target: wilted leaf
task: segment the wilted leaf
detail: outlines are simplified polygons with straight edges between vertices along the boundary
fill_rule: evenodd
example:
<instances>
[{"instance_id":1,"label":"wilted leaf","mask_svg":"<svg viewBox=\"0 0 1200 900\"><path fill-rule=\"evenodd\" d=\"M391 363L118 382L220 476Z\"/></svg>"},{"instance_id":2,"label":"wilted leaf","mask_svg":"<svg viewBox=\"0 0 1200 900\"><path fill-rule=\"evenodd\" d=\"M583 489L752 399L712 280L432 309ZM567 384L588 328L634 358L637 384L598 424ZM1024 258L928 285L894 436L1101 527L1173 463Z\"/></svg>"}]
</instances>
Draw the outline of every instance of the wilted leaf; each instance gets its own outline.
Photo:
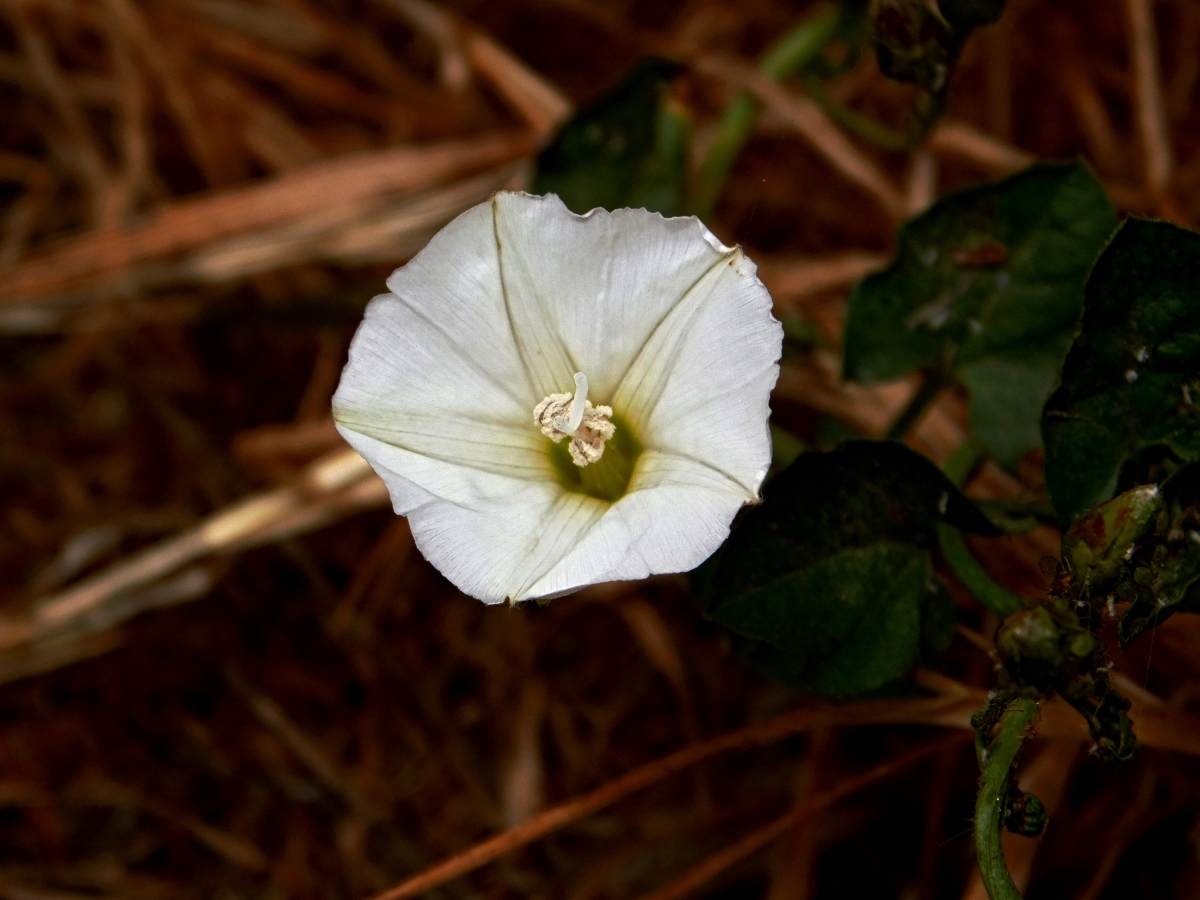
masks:
<instances>
[{"instance_id":1,"label":"wilted leaf","mask_svg":"<svg viewBox=\"0 0 1200 900\"><path fill-rule=\"evenodd\" d=\"M898 443L850 442L829 453L805 453L767 485L764 504L750 512L713 562L701 595L709 617L744 637L769 645L758 653L776 674L825 694L849 695L877 688L917 663L924 642L935 647L945 637L945 601L932 577L930 550L935 544L937 523L944 520L981 533L997 533L994 527L929 460Z\"/></svg>"},{"instance_id":2,"label":"wilted leaf","mask_svg":"<svg viewBox=\"0 0 1200 900\"><path fill-rule=\"evenodd\" d=\"M1046 484L1063 522L1071 522L1121 488L1153 480L1152 463L1173 459L1186 462L1200 460L1200 234L1163 222L1127 219L1097 261L1088 282L1081 329L1064 363L1060 385L1046 405L1042 426L1046 448Z\"/></svg>"},{"instance_id":3,"label":"wilted leaf","mask_svg":"<svg viewBox=\"0 0 1200 900\"><path fill-rule=\"evenodd\" d=\"M875 49L880 68L889 77L899 81L915 83L933 93L940 92L945 88L951 68L959 53L965 40L973 29L996 20L1003 10L1005 0L943 0L939 3L928 0L872 0L870 11Z\"/></svg>"},{"instance_id":4,"label":"wilted leaf","mask_svg":"<svg viewBox=\"0 0 1200 900\"><path fill-rule=\"evenodd\" d=\"M688 133L687 115L668 100L667 88L681 69L680 64L660 59L648 59L606 96L571 119L538 158L532 189L536 194L556 193L572 211L582 214L598 206L607 209L641 207L670 216L683 213Z\"/></svg>"},{"instance_id":5,"label":"wilted leaf","mask_svg":"<svg viewBox=\"0 0 1200 900\"><path fill-rule=\"evenodd\" d=\"M999 183L968 188L945 196L925 213L901 227L897 239L897 257L889 268L862 281L851 297L845 332L845 374L848 379L871 383L898 379L919 368L950 372L969 389L971 431L986 442L999 462L1009 467L1040 442L1039 418L1078 319L1087 271L1117 222L1101 185L1083 163L1040 163Z\"/></svg>"}]
</instances>

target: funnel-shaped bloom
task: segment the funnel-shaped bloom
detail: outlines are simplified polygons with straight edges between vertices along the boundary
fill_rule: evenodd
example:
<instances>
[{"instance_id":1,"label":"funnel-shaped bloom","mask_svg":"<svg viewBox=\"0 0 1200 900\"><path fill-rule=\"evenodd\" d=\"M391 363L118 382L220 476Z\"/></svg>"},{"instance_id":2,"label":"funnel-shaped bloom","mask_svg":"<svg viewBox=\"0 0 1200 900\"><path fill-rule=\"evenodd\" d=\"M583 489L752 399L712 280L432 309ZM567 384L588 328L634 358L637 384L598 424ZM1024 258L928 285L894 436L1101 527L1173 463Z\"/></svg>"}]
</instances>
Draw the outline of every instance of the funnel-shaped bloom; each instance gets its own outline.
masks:
<instances>
[{"instance_id":1,"label":"funnel-shaped bloom","mask_svg":"<svg viewBox=\"0 0 1200 900\"><path fill-rule=\"evenodd\" d=\"M358 331L333 406L339 431L372 465L390 489L396 512L408 516L418 548L457 588L488 603L552 597L589 584L692 569L720 546L739 507L756 499L771 457L767 400L777 377L783 330L771 314L771 299L741 249L724 247L695 217L666 219L639 209L573 215L556 196L503 193L457 217L387 281L390 292L373 300Z\"/></svg>"}]
</instances>

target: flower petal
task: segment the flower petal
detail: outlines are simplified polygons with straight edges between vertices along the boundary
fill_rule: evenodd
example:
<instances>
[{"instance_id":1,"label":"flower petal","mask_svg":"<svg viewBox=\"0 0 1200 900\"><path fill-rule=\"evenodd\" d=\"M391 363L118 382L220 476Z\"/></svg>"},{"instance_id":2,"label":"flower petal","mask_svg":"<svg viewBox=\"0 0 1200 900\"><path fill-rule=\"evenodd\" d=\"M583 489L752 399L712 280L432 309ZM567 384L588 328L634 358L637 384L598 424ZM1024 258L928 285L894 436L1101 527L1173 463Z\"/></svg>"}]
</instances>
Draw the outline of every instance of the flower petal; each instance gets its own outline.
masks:
<instances>
[{"instance_id":1,"label":"flower petal","mask_svg":"<svg viewBox=\"0 0 1200 900\"><path fill-rule=\"evenodd\" d=\"M446 502L412 485L401 485L402 480L381 471L396 504L396 512L408 515L417 548L442 574L464 593L491 604L532 598L528 588L572 550L595 523L611 509L610 504L584 495L565 493L554 484L526 482L506 494L463 505Z\"/></svg>"},{"instance_id":2,"label":"flower petal","mask_svg":"<svg viewBox=\"0 0 1200 900\"><path fill-rule=\"evenodd\" d=\"M546 483L491 480L490 485L505 488L498 494L476 496L470 504L448 502L373 461L392 494L396 513L408 515L415 540L422 554L462 592L491 604L557 596L591 584L643 578L653 574L691 570L709 556L727 537L731 520L745 501L744 491L704 464L649 452L640 461L635 489L614 505Z\"/></svg>"},{"instance_id":3,"label":"flower petal","mask_svg":"<svg viewBox=\"0 0 1200 900\"><path fill-rule=\"evenodd\" d=\"M431 428L426 434L410 430L397 433L389 430L339 421L336 426L345 439L378 471L381 466L403 476L423 489L452 503L465 504L510 493L518 487L514 482L552 483L554 475L548 457L537 434L525 447L516 443L522 436L519 430L503 426L487 428L475 424L476 440L465 440L458 434L440 434ZM509 446L498 442L511 439Z\"/></svg>"},{"instance_id":4,"label":"flower petal","mask_svg":"<svg viewBox=\"0 0 1200 900\"><path fill-rule=\"evenodd\" d=\"M742 487L745 501L754 500L772 458L768 424L770 392L777 380L782 346L782 326L771 314L772 300L757 276L755 264L736 249L725 263L710 270L669 313L647 341L615 393L611 404L633 425L644 446L666 454L703 463Z\"/></svg>"},{"instance_id":5,"label":"flower petal","mask_svg":"<svg viewBox=\"0 0 1200 900\"><path fill-rule=\"evenodd\" d=\"M557 196L537 197L525 194L500 193L492 200L509 313L533 380L541 386L542 395L571 389L573 373L583 371L590 381L589 399L598 404L608 404L623 376L666 315L706 273L730 258L734 251L723 246L696 218L666 218L642 209L594 210L582 217L570 212Z\"/></svg>"},{"instance_id":6,"label":"flower petal","mask_svg":"<svg viewBox=\"0 0 1200 900\"><path fill-rule=\"evenodd\" d=\"M557 596L590 584L646 578L650 575L692 570L713 553L728 536L730 523L747 499L744 489L703 463L648 451L640 459L631 492L616 503L575 539L574 546L514 600Z\"/></svg>"},{"instance_id":7,"label":"flower petal","mask_svg":"<svg viewBox=\"0 0 1200 900\"><path fill-rule=\"evenodd\" d=\"M406 399L413 407L463 410L472 415L479 413L528 416L542 396L528 380L515 343L505 302L490 206L484 203L462 214L431 239L425 248L405 266L393 272L386 282L392 294L371 301L364 323L355 338L363 368L381 366L394 377L421 379Z\"/></svg>"},{"instance_id":8,"label":"flower petal","mask_svg":"<svg viewBox=\"0 0 1200 900\"><path fill-rule=\"evenodd\" d=\"M388 279L393 293L373 299L352 342L349 359L333 402L334 416L344 437L373 464L378 462L440 496L458 502L504 489L480 481L481 474L547 481L553 477L542 437L532 423L532 407L540 400L527 378L512 336L500 282L491 211L485 203L465 213L440 232L415 259Z\"/></svg>"}]
</instances>

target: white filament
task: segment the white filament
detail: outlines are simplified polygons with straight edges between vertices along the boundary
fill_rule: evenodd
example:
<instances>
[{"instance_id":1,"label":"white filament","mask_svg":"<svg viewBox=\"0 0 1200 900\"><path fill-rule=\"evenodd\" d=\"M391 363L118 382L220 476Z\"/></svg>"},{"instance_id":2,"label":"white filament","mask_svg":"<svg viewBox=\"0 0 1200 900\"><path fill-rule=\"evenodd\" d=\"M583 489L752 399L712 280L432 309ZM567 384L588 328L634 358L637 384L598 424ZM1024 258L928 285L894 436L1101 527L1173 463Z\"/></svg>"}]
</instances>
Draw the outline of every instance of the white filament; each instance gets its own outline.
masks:
<instances>
[{"instance_id":1,"label":"white filament","mask_svg":"<svg viewBox=\"0 0 1200 900\"><path fill-rule=\"evenodd\" d=\"M568 417L556 417L553 424L556 430L572 436L576 435L583 420L585 410L587 405L588 383L586 376L581 371L574 374L576 389L569 410Z\"/></svg>"}]
</instances>

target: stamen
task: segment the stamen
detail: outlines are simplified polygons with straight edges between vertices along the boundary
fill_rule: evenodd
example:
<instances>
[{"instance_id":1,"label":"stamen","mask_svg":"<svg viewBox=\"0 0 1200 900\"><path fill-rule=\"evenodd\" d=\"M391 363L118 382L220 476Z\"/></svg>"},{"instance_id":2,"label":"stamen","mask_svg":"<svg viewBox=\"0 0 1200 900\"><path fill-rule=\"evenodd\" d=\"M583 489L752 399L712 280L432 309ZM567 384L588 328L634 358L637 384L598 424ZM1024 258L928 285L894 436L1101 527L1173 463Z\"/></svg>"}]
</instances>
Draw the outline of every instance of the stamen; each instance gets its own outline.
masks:
<instances>
[{"instance_id":1,"label":"stamen","mask_svg":"<svg viewBox=\"0 0 1200 900\"><path fill-rule=\"evenodd\" d=\"M599 460L603 454L605 442L615 434L615 427L610 420L613 413L612 408L607 406L594 406L587 400L588 382L584 373L576 373L574 377L576 388L574 395L564 392L549 395L538 404L533 413L535 423L546 436L556 443L566 438L572 438L569 447L571 458L576 465L582 467Z\"/></svg>"}]
</instances>

